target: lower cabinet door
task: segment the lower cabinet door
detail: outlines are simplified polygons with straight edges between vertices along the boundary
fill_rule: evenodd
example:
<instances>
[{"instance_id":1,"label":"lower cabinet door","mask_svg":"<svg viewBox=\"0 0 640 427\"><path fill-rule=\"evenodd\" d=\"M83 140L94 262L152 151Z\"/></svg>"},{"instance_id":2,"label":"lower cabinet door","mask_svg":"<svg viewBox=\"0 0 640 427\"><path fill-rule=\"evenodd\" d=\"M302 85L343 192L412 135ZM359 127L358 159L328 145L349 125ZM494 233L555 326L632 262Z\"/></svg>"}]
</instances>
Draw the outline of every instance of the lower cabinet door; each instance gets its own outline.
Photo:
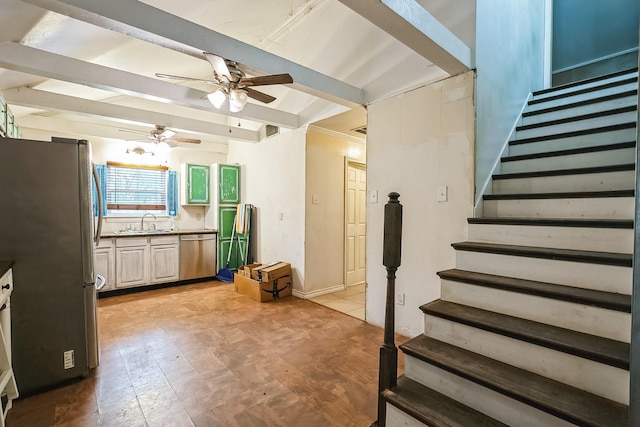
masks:
<instances>
[{"instance_id":1,"label":"lower cabinet door","mask_svg":"<svg viewBox=\"0 0 640 427\"><path fill-rule=\"evenodd\" d=\"M103 249L99 248L95 250L94 257L94 265L95 273L105 277L105 284L100 292L112 290L115 288L115 257L113 248L109 248Z\"/></svg>"},{"instance_id":2,"label":"lower cabinet door","mask_svg":"<svg viewBox=\"0 0 640 427\"><path fill-rule=\"evenodd\" d=\"M179 280L179 245L159 245L157 246L151 246L151 283L157 283L170 282Z\"/></svg>"},{"instance_id":3,"label":"lower cabinet door","mask_svg":"<svg viewBox=\"0 0 640 427\"><path fill-rule=\"evenodd\" d=\"M116 248L117 279L116 282L116 288L123 288L147 284L149 281L149 246L132 247Z\"/></svg>"}]
</instances>

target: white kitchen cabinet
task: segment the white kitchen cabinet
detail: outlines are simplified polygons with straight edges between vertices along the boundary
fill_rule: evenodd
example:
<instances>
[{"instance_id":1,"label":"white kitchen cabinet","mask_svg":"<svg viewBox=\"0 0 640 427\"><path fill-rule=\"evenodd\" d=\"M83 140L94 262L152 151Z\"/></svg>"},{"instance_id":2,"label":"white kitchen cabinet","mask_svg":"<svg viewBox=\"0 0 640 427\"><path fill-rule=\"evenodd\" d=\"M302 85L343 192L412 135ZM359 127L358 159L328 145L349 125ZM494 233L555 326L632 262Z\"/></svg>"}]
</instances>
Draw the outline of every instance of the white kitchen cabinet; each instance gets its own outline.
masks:
<instances>
[{"instance_id":1,"label":"white kitchen cabinet","mask_svg":"<svg viewBox=\"0 0 640 427\"><path fill-rule=\"evenodd\" d=\"M1 410L0 414L2 418L1 425L5 425L4 421L8 412L12 406L12 401L18 397L18 391L13 372L12 365L11 338L11 321L10 296L13 289L13 282L12 271L10 268L0 279L0 381Z\"/></svg>"},{"instance_id":2,"label":"white kitchen cabinet","mask_svg":"<svg viewBox=\"0 0 640 427\"><path fill-rule=\"evenodd\" d=\"M150 258L151 283L161 283L179 281L179 240L178 236L152 236L150 239Z\"/></svg>"},{"instance_id":3,"label":"white kitchen cabinet","mask_svg":"<svg viewBox=\"0 0 640 427\"><path fill-rule=\"evenodd\" d=\"M138 237L136 238L117 238L115 251L116 255L116 288L124 288L149 284L150 270L150 246L147 237Z\"/></svg>"},{"instance_id":4,"label":"white kitchen cabinet","mask_svg":"<svg viewBox=\"0 0 640 427\"><path fill-rule=\"evenodd\" d=\"M95 273L104 277L105 279L105 284L101 291L101 292L108 291L115 289L115 284L116 278L115 271L115 248L114 239L110 238L101 238L99 243L94 252L94 267Z\"/></svg>"}]
</instances>

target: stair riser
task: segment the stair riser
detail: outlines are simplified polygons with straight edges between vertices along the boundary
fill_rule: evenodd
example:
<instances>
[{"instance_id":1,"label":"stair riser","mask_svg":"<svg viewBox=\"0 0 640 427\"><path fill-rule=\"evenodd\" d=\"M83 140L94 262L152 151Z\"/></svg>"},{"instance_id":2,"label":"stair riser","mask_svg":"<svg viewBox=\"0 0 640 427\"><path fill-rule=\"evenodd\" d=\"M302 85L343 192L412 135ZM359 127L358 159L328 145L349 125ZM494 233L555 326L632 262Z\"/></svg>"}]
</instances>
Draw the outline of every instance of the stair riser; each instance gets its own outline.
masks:
<instances>
[{"instance_id":1,"label":"stair riser","mask_svg":"<svg viewBox=\"0 0 640 427\"><path fill-rule=\"evenodd\" d=\"M443 300L526 319L559 327L624 342L630 342L630 325L631 315L627 313L576 303L549 298L458 282L443 280L441 292Z\"/></svg>"},{"instance_id":2,"label":"stair riser","mask_svg":"<svg viewBox=\"0 0 640 427\"><path fill-rule=\"evenodd\" d=\"M545 126L530 129L515 131L515 139L531 138L536 137L554 135L562 133L571 132L608 126L636 121L637 117L636 110L630 112L620 113L565 123Z\"/></svg>"},{"instance_id":3,"label":"stair riser","mask_svg":"<svg viewBox=\"0 0 640 427\"><path fill-rule=\"evenodd\" d=\"M425 315L425 335L439 340L546 377L559 381L624 404L628 404L629 376L628 371L613 367L533 344L523 341L433 316Z\"/></svg>"},{"instance_id":4,"label":"stair riser","mask_svg":"<svg viewBox=\"0 0 640 427\"><path fill-rule=\"evenodd\" d=\"M633 190L635 185L635 171L621 171L619 172L611 172L588 174L565 175L541 177L529 178L505 179L493 179L492 184L493 194L497 195L502 194L522 194L564 192L614 191L619 190Z\"/></svg>"},{"instance_id":5,"label":"stair riser","mask_svg":"<svg viewBox=\"0 0 640 427\"><path fill-rule=\"evenodd\" d=\"M549 414L470 381L444 370L421 361L409 355L405 355L405 376L449 397L459 401L464 404L508 425L522 427L575 427L574 425Z\"/></svg>"},{"instance_id":6,"label":"stair riser","mask_svg":"<svg viewBox=\"0 0 640 427\"><path fill-rule=\"evenodd\" d=\"M633 253L633 229L590 228L541 226L482 224L469 224L468 235L468 240L472 241L513 245L545 247L552 248L623 253Z\"/></svg>"},{"instance_id":7,"label":"stair riser","mask_svg":"<svg viewBox=\"0 0 640 427\"><path fill-rule=\"evenodd\" d=\"M526 125L540 123L548 121L579 116L582 115L594 113L601 111L625 107L637 104L637 96L627 96L627 97L603 101L585 105L574 107L528 116L523 116L520 125ZM533 111L538 111L541 109L537 109ZM528 107L525 112L529 111Z\"/></svg>"},{"instance_id":8,"label":"stair riser","mask_svg":"<svg viewBox=\"0 0 640 427\"><path fill-rule=\"evenodd\" d=\"M597 146L633 141L636 139L636 128L624 129L584 135L568 137L521 144L511 144L508 149L509 155L522 155L555 151L579 148Z\"/></svg>"},{"instance_id":9,"label":"stair riser","mask_svg":"<svg viewBox=\"0 0 640 427\"><path fill-rule=\"evenodd\" d=\"M583 101L596 99L605 96L637 89L637 82L632 83L627 83L612 87L596 90L586 93L575 95L571 95L563 98L532 104L528 106L528 111L536 111L536 110L574 103ZM558 92L556 93L550 93L534 97L533 100L544 99L548 99L564 92ZM564 93L569 92L567 91L575 92L582 89L580 86L575 88L567 89Z\"/></svg>"},{"instance_id":10,"label":"stair riser","mask_svg":"<svg viewBox=\"0 0 640 427\"><path fill-rule=\"evenodd\" d=\"M630 197L615 197L613 198L591 198L569 199L529 199L507 200L484 200L483 205L484 216L491 217L559 218L634 219L634 199Z\"/></svg>"},{"instance_id":11,"label":"stair riser","mask_svg":"<svg viewBox=\"0 0 640 427\"><path fill-rule=\"evenodd\" d=\"M631 294L631 268L605 265L554 260L517 256L465 251L456 251L456 268L470 271L557 284L618 293Z\"/></svg>"},{"instance_id":12,"label":"stair riser","mask_svg":"<svg viewBox=\"0 0 640 427\"><path fill-rule=\"evenodd\" d=\"M562 170L574 168L578 165L581 167L587 167L610 166L631 163L635 160L635 148L626 148L607 151L584 153L531 159L505 162L501 162L501 173L515 173L541 171Z\"/></svg>"},{"instance_id":13,"label":"stair riser","mask_svg":"<svg viewBox=\"0 0 640 427\"><path fill-rule=\"evenodd\" d=\"M386 406L386 427L429 427L408 414L402 411L391 404L387 403Z\"/></svg>"}]
</instances>

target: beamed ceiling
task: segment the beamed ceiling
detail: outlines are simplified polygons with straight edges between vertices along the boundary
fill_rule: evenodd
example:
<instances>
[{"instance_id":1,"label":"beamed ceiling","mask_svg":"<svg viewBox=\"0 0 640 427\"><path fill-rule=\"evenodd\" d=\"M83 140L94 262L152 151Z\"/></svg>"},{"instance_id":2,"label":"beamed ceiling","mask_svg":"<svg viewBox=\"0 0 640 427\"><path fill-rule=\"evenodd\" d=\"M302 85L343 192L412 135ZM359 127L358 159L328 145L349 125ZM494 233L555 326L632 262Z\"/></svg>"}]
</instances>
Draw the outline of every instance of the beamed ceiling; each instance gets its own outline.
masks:
<instances>
[{"instance_id":1,"label":"beamed ceiling","mask_svg":"<svg viewBox=\"0 0 640 427\"><path fill-rule=\"evenodd\" d=\"M316 122L332 131L363 138L351 129L366 125L365 105L472 68L475 39L475 0L236 0L232 1L170 0L1 0L0 5L0 88L23 130L38 129L51 133L123 140L131 137L120 129L147 131L160 124L178 130L178 137L202 139L203 143L188 148L222 151L231 140L257 143L265 136L265 125L275 125L285 130ZM207 83L157 78L155 72L211 80L212 68L202 55L203 50L237 62L248 76L289 73L295 83L255 88L278 99L266 105L252 99L240 113L229 113L228 105L216 110L204 96L213 89Z\"/></svg>"}]
</instances>

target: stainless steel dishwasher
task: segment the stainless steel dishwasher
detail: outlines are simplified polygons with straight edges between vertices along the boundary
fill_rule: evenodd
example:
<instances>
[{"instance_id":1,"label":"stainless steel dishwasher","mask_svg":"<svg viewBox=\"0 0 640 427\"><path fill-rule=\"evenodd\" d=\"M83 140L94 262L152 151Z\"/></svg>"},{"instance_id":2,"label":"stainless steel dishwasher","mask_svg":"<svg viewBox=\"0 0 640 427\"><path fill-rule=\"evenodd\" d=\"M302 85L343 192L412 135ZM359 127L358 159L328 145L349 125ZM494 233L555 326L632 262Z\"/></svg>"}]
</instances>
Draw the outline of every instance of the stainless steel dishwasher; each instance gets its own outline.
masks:
<instances>
[{"instance_id":1,"label":"stainless steel dishwasher","mask_svg":"<svg viewBox=\"0 0 640 427\"><path fill-rule=\"evenodd\" d=\"M180 280L185 280L208 277L212 277L216 275L216 234L187 234L180 236Z\"/></svg>"}]
</instances>

